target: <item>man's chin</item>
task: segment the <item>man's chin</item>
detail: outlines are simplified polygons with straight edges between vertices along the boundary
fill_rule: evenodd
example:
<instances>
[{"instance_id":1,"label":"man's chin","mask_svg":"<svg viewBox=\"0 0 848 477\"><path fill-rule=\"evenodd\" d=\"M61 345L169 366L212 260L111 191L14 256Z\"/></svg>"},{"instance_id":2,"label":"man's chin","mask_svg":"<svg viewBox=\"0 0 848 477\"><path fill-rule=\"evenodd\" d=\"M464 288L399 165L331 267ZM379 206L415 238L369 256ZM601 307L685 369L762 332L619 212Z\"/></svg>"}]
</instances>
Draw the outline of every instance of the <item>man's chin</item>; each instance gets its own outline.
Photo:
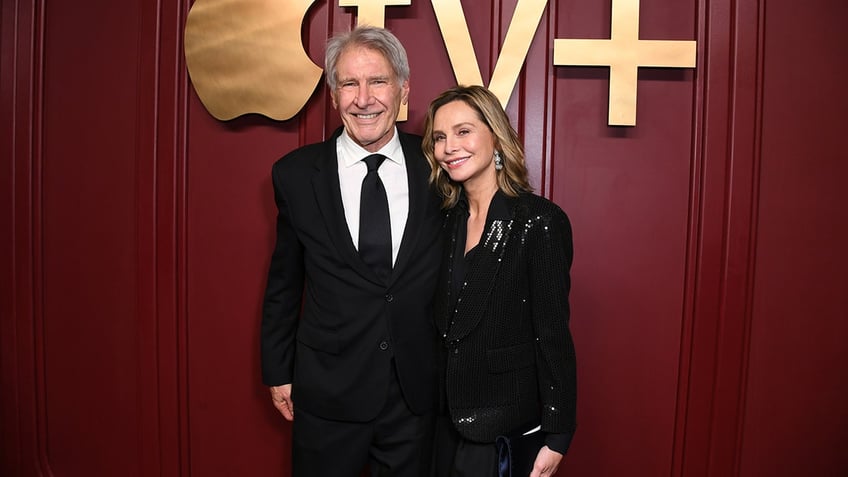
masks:
<instances>
[{"instance_id":1,"label":"man's chin","mask_svg":"<svg viewBox=\"0 0 848 477\"><path fill-rule=\"evenodd\" d=\"M352 130L348 129L348 135L359 145L364 148L383 142L387 142L387 140L391 138L391 128L387 131L374 131L362 127Z\"/></svg>"}]
</instances>

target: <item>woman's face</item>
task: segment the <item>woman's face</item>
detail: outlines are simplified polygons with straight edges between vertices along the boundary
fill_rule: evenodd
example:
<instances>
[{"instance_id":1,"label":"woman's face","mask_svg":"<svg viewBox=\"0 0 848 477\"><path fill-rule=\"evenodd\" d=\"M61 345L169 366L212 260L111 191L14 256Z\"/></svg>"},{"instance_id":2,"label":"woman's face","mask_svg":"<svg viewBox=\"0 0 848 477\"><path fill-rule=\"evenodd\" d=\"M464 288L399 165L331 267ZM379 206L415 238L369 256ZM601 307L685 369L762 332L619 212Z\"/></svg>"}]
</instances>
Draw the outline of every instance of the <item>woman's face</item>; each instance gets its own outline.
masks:
<instances>
[{"instance_id":1,"label":"woman's face","mask_svg":"<svg viewBox=\"0 0 848 477\"><path fill-rule=\"evenodd\" d=\"M440 107L434 114L433 127L434 156L440 167L447 172L452 180L463 184L466 188L472 185L496 186L497 180L493 159L495 148L495 137L487 125L481 121L477 113L463 101L455 100Z\"/></svg>"}]
</instances>

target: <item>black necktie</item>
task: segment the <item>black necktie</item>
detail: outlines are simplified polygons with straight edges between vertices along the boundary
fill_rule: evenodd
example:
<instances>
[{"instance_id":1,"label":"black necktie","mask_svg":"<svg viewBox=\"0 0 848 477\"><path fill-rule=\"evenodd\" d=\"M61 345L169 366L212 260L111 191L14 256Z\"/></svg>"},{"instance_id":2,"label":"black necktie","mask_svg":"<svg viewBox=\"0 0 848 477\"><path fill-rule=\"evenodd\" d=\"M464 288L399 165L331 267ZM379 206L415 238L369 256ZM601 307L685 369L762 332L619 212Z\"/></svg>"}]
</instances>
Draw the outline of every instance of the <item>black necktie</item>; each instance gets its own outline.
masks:
<instances>
[{"instance_id":1,"label":"black necktie","mask_svg":"<svg viewBox=\"0 0 848 477\"><path fill-rule=\"evenodd\" d=\"M387 279L390 275L392 267L392 248L391 231L388 202L384 186L377 172L386 157L379 154L374 154L362 159L368 167L368 171L362 182L360 206L359 253L363 261L383 279Z\"/></svg>"}]
</instances>

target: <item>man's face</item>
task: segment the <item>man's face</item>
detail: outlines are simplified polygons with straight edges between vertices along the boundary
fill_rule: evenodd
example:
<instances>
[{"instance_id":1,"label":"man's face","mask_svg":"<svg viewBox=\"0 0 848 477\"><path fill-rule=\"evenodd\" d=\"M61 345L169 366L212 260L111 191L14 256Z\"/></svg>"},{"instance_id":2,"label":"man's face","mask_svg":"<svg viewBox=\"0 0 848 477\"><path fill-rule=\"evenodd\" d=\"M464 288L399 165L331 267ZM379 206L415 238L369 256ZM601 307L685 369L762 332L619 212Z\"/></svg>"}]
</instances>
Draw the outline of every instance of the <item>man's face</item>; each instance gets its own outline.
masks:
<instances>
[{"instance_id":1,"label":"man's face","mask_svg":"<svg viewBox=\"0 0 848 477\"><path fill-rule=\"evenodd\" d=\"M362 47L353 47L342 52L337 63L337 88L332 93L333 107L337 109L347 132L355 142L370 152L376 152L392 138L395 124L401 104L407 103L409 88L408 81L400 83L388 61L380 52Z\"/></svg>"}]
</instances>

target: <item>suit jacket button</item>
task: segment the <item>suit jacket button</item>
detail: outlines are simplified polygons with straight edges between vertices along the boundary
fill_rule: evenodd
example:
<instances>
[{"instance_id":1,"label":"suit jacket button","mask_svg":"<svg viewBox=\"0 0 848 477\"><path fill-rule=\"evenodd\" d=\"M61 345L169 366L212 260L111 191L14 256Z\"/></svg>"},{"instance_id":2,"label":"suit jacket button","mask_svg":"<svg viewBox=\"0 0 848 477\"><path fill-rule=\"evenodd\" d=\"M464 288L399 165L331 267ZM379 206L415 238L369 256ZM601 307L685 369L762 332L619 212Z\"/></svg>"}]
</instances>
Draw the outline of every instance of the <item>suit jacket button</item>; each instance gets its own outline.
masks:
<instances>
[{"instance_id":1,"label":"suit jacket button","mask_svg":"<svg viewBox=\"0 0 848 477\"><path fill-rule=\"evenodd\" d=\"M385 295L385 300L388 302L392 302L393 300L393 296L392 294L389 294Z\"/></svg>"},{"instance_id":2,"label":"suit jacket button","mask_svg":"<svg viewBox=\"0 0 848 477\"><path fill-rule=\"evenodd\" d=\"M387 342L386 341L382 341L379 346L380 349L384 351L388 349L389 346Z\"/></svg>"}]
</instances>

